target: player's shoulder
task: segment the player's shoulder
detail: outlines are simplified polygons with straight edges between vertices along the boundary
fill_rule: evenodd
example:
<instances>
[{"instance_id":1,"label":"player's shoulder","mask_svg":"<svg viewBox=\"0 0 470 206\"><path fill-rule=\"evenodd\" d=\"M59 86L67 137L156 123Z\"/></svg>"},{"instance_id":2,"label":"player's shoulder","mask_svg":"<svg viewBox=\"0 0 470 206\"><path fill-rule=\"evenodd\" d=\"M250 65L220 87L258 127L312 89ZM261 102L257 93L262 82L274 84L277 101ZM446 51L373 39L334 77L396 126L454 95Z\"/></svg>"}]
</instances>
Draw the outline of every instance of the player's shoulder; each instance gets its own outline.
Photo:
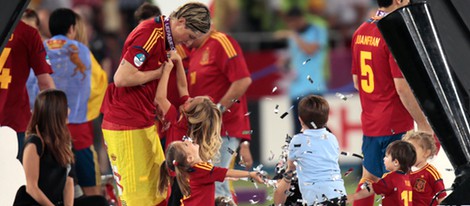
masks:
<instances>
[{"instance_id":1,"label":"player's shoulder","mask_svg":"<svg viewBox=\"0 0 470 206\"><path fill-rule=\"evenodd\" d=\"M427 164L425 168L426 171L436 180L442 179L441 176L441 175L437 169L432 165L431 164Z\"/></svg>"},{"instance_id":2,"label":"player's shoulder","mask_svg":"<svg viewBox=\"0 0 470 206\"><path fill-rule=\"evenodd\" d=\"M214 167L211 163L205 162L201 162L196 164L192 167L205 171L212 171L213 167Z\"/></svg>"},{"instance_id":3,"label":"player's shoulder","mask_svg":"<svg viewBox=\"0 0 470 206\"><path fill-rule=\"evenodd\" d=\"M237 52L238 44L235 40L234 38L227 34L220 32L216 31L212 31L210 35L210 39L212 40L212 44L215 44L221 47L224 51L226 55L230 58L234 57L238 55Z\"/></svg>"}]
</instances>

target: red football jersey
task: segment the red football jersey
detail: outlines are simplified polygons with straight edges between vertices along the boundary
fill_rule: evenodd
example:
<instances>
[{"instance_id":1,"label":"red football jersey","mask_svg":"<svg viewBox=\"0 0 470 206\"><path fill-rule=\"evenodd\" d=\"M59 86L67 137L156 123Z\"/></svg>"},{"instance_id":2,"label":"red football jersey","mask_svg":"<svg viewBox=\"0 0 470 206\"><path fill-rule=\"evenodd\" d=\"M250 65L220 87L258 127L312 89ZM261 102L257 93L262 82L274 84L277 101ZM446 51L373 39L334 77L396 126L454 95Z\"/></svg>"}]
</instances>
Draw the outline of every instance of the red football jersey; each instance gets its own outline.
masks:
<instances>
[{"instance_id":1,"label":"red football jersey","mask_svg":"<svg viewBox=\"0 0 470 206\"><path fill-rule=\"evenodd\" d=\"M415 205L430 205L431 201L435 194L444 189L445 189L443 181L440 174L435 167L428 163L427 165L420 169L414 172L410 172L410 179L413 189L413 201ZM438 196L438 200L446 196L445 191ZM437 205L437 200L433 201L433 206Z\"/></svg>"},{"instance_id":2,"label":"red football jersey","mask_svg":"<svg viewBox=\"0 0 470 206\"><path fill-rule=\"evenodd\" d=\"M400 133L405 132L413 128L413 120L409 113L403 105L395 89L394 78L404 78L394 58L390 52L376 25L374 18L364 23L356 30L353 36L352 43L352 74L357 75L358 81L358 86L362 109L361 119L364 136L387 136Z\"/></svg>"},{"instance_id":3,"label":"red football jersey","mask_svg":"<svg viewBox=\"0 0 470 206\"><path fill-rule=\"evenodd\" d=\"M412 206L413 204L412 197L413 199L412 189L409 177L409 175L396 170L395 172L391 172L384 175L377 183L373 183L372 186L376 194L385 196L382 200L382 206Z\"/></svg>"},{"instance_id":4,"label":"red football jersey","mask_svg":"<svg viewBox=\"0 0 470 206\"><path fill-rule=\"evenodd\" d=\"M228 90L232 82L250 76L241 48L233 38L225 34L218 32L212 32L209 38L196 50L192 51L190 57L188 81L190 96L194 97L199 96L207 95L213 98L214 102L218 103ZM249 117L244 115L248 112L245 94L239 99L239 103L235 102L223 115L221 135L250 140L251 137Z\"/></svg>"},{"instance_id":5,"label":"red football jersey","mask_svg":"<svg viewBox=\"0 0 470 206\"><path fill-rule=\"evenodd\" d=\"M101 111L104 115L104 120L121 125L125 125L137 128L145 128L153 125L156 115L156 107L154 103L155 96L158 83L158 79L138 86L117 88L112 82L108 87L102 106ZM128 36L124 45L122 53L122 57L141 71L145 71L158 69L163 63L168 60L166 53L167 51L165 34L163 26L163 16L158 17L141 22Z\"/></svg>"},{"instance_id":6,"label":"red football jersey","mask_svg":"<svg viewBox=\"0 0 470 206\"><path fill-rule=\"evenodd\" d=\"M29 102L29 97L26 88L26 83L31 67L36 76L45 73L52 73L52 68L46 63L46 53L40 36L37 30L19 20L19 22L2 52L0 56L0 125L4 126L8 126L12 128L17 132L25 132L28 123L31 117L31 110Z\"/></svg>"},{"instance_id":7,"label":"red football jersey","mask_svg":"<svg viewBox=\"0 0 470 206\"><path fill-rule=\"evenodd\" d=\"M215 181L222 182L224 181L228 168L214 167L212 164L203 162L205 163L199 163L193 166L194 171L190 172L190 196L188 197L185 196L181 201L182 205L189 206L214 205L215 201Z\"/></svg>"},{"instance_id":8,"label":"red football jersey","mask_svg":"<svg viewBox=\"0 0 470 206\"><path fill-rule=\"evenodd\" d=\"M188 123L187 118L183 116L181 119L179 114L175 106L173 105L172 104L164 117L161 122L162 128L162 130L164 130L166 138L165 144L165 148L167 148L170 143L174 141L182 140L183 136L187 134L188 127Z\"/></svg>"}]
</instances>

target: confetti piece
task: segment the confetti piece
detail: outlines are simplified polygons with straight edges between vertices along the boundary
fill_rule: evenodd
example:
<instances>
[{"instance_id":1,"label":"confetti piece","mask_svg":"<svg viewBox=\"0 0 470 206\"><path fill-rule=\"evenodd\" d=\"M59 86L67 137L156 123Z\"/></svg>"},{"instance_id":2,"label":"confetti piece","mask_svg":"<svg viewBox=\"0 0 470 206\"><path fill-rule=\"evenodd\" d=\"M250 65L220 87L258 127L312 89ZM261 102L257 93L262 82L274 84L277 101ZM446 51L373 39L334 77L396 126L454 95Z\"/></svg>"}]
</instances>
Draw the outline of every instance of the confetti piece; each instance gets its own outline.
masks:
<instances>
[{"instance_id":1,"label":"confetti piece","mask_svg":"<svg viewBox=\"0 0 470 206\"><path fill-rule=\"evenodd\" d=\"M274 93L278 88L276 85L272 90L272 93Z\"/></svg>"},{"instance_id":2,"label":"confetti piece","mask_svg":"<svg viewBox=\"0 0 470 206\"><path fill-rule=\"evenodd\" d=\"M302 64L304 65L310 61L312 59L308 58L310 59L305 60Z\"/></svg>"},{"instance_id":3,"label":"confetti piece","mask_svg":"<svg viewBox=\"0 0 470 206\"><path fill-rule=\"evenodd\" d=\"M248 116L252 113L251 112L247 112L247 114L246 112L244 116Z\"/></svg>"},{"instance_id":4,"label":"confetti piece","mask_svg":"<svg viewBox=\"0 0 470 206\"><path fill-rule=\"evenodd\" d=\"M273 150L270 150L270 154L271 154L268 158L269 161L272 161L273 160L275 155L272 151Z\"/></svg>"},{"instance_id":5,"label":"confetti piece","mask_svg":"<svg viewBox=\"0 0 470 206\"><path fill-rule=\"evenodd\" d=\"M336 93L336 96L343 100L344 101L348 100L347 99L352 97L353 95L354 94L345 95L341 93Z\"/></svg>"},{"instance_id":6,"label":"confetti piece","mask_svg":"<svg viewBox=\"0 0 470 206\"><path fill-rule=\"evenodd\" d=\"M294 107L294 105L292 105L289 109L288 111L292 110Z\"/></svg>"},{"instance_id":7,"label":"confetti piece","mask_svg":"<svg viewBox=\"0 0 470 206\"><path fill-rule=\"evenodd\" d=\"M243 136L244 135L248 135L253 133L253 130L244 130L246 131L242 131Z\"/></svg>"},{"instance_id":8,"label":"confetti piece","mask_svg":"<svg viewBox=\"0 0 470 206\"><path fill-rule=\"evenodd\" d=\"M228 146L227 151L232 155L236 154L236 152L230 148Z\"/></svg>"},{"instance_id":9,"label":"confetti piece","mask_svg":"<svg viewBox=\"0 0 470 206\"><path fill-rule=\"evenodd\" d=\"M264 99L271 101L272 101L272 98L265 97L267 98Z\"/></svg>"},{"instance_id":10,"label":"confetti piece","mask_svg":"<svg viewBox=\"0 0 470 206\"><path fill-rule=\"evenodd\" d=\"M307 79L312 85L314 82L310 75L309 76L308 74Z\"/></svg>"},{"instance_id":11,"label":"confetti piece","mask_svg":"<svg viewBox=\"0 0 470 206\"><path fill-rule=\"evenodd\" d=\"M305 186L314 185L316 183L309 183L305 182L304 184Z\"/></svg>"},{"instance_id":12,"label":"confetti piece","mask_svg":"<svg viewBox=\"0 0 470 206\"><path fill-rule=\"evenodd\" d=\"M310 123L314 129L317 129L317 126L313 121L311 122Z\"/></svg>"},{"instance_id":13,"label":"confetti piece","mask_svg":"<svg viewBox=\"0 0 470 206\"><path fill-rule=\"evenodd\" d=\"M394 129L391 129L391 133L394 134L395 134L395 133Z\"/></svg>"},{"instance_id":14,"label":"confetti piece","mask_svg":"<svg viewBox=\"0 0 470 206\"><path fill-rule=\"evenodd\" d=\"M346 177L350 175L353 171L355 169L351 168L349 169L345 172L344 177Z\"/></svg>"},{"instance_id":15,"label":"confetti piece","mask_svg":"<svg viewBox=\"0 0 470 206\"><path fill-rule=\"evenodd\" d=\"M236 103L240 103L240 100L236 99L232 99L231 101Z\"/></svg>"},{"instance_id":16,"label":"confetti piece","mask_svg":"<svg viewBox=\"0 0 470 206\"><path fill-rule=\"evenodd\" d=\"M364 182L361 186L361 189L367 189L368 191L369 193L370 191L369 183L368 182Z\"/></svg>"},{"instance_id":17,"label":"confetti piece","mask_svg":"<svg viewBox=\"0 0 470 206\"><path fill-rule=\"evenodd\" d=\"M291 142L292 138L290 135L286 134L285 142L289 144Z\"/></svg>"},{"instance_id":18,"label":"confetti piece","mask_svg":"<svg viewBox=\"0 0 470 206\"><path fill-rule=\"evenodd\" d=\"M322 197L323 201L328 201L328 199L326 195L324 194L322 194Z\"/></svg>"},{"instance_id":19,"label":"confetti piece","mask_svg":"<svg viewBox=\"0 0 470 206\"><path fill-rule=\"evenodd\" d=\"M284 113L279 117L282 119L288 115L290 113L286 112Z\"/></svg>"},{"instance_id":20,"label":"confetti piece","mask_svg":"<svg viewBox=\"0 0 470 206\"><path fill-rule=\"evenodd\" d=\"M363 156L355 153L352 153L343 151L342 150L341 155L347 156L351 156L356 157L362 159L363 159Z\"/></svg>"},{"instance_id":21,"label":"confetti piece","mask_svg":"<svg viewBox=\"0 0 470 206\"><path fill-rule=\"evenodd\" d=\"M259 200L255 201L252 199L248 200L250 201L250 204L254 205L252 204L256 204L260 201Z\"/></svg>"},{"instance_id":22,"label":"confetti piece","mask_svg":"<svg viewBox=\"0 0 470 206\"><path fill-rule=\"evenodd\" d=\"M192 143L193 142L192 138L187 136L183 136L182 141L188 141Z\"/></svg>"},{"instance_id":23,"label":"confetti piece","mask_svg":"<svg viewBox=\"0 0 470 206\"><path fill-rule=\"evenodd\" d=\"M279 110L279 105L276 105L274 111L275 114L278 114Z\"/></svg>"},{"instance_id":24,"label":"confetti piece","mask_svg":"<svg viewBox=\"0 0 470 206\"><path fill-rule=\"evenodd\" d=\"M453 171L453 169L451 168L446 168L445 171Z\"/></svg>"},{"instance_id":25,"label":"confetti piece","mask_svg":"<svg viewBox=\"0 0 470 206\"><path fill-rule=\"evenodd\" d=\"M273 196L269 195L266 197L266 200L270 201L273 200Z\"/></svg>"},{"instance_id":26,"label":"confetti piece","mask_svg":"<svg viewBox=\"0 0 470 206\"><path fill-rule=\"evenodd\" d=\"M306 140L308 148L309 147L311 147L311 141L309 136L307 136L307 140Z\"/></svg>"},{"instance_id":27,"label":"confetti piece","mask_svg":"<svg viewBox=\"0 0 470 206\"><path fill-rule=\"evenodd\" d=\"M326 140L327 139L327 135L326 134L322 134L321 138L324 140Z\"/></svg>"}]
</instances>

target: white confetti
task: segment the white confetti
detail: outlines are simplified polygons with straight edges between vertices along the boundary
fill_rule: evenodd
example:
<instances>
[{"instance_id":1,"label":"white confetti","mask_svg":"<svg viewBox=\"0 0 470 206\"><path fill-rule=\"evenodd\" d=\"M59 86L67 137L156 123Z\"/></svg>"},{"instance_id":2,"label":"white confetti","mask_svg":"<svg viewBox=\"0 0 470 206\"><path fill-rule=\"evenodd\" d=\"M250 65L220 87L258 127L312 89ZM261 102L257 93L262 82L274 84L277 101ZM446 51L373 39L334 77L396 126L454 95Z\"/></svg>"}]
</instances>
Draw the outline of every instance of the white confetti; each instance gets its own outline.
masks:
<instances>
[{"instance_id":1,"label":"white confetti","mask_svg":"<svg viewBox=\"0 0 470 206\"><path fill-rule=\"evenodd\" d=\"M307 140L306 140L308 147L311 147L311 141L309 136L307 136Z\"/></svg>"},{"instance_id":2,"label":"white confetti","mask_svg":"<svg viewBox=\"0 0 470 206\"><path fill-rule=\"evenodd\" d=\"M308 58L310 59L305 60L302 64L304 65L310 61L312 59Z\"/></svg>"},{"instance_id":3,"label":"white confetti","mask_svg":"<svg viewBox=\"0 0 470 206\"><path fill-rule=\"evenodd\" d=\"M252 113L251 112L247 112L247 114L246 112L244 116L248 116Z\"/></svg>"},{"instance_id":4,"label":"white confetti","mask_svg":"<svg viewBox=\"0 0 470 206\"><path fill-rule=\"evenodd\" d=\"M272 93L274 93L278 88L276 85L272 90Z\"/></svg>"},{"instance_id":5,"label":"white confetti","mask_svg":"<svg viewBox=\"0 0 470 206\"><path fill-rule=\"evenodd\" d=\"M311 123L310 121L311 126L315 129L317 129L317 125L312 121Z\"/></svg>"},{"instance_id":6,"label":"white confetti","mask_svg":"<svg viewBox=\"0 0 470 206\"><path fill-rule=\"evenodd\" d=\"M312 85L314 82L310 75L309 76L308 74L307 79Z\"/></svg>"},{"instance_id":7,"label":"white confetti","mask_svg":"<svg viewBox=\"0 0 470 206\"><path fill-rule=\"evenodd\" d=\"M353 95L354 94L345 95L340 93L335 93L337 94L335 95L344 101L348 100L347 99L352 97Z\"/></svg>"},{"instance_id":8,"label":"white confetti","mask_svg":"<svg viewBox=\"0 0 470 206\"><path fill-rule=\"evenodd\" d=\"M276 105L274 111L275 114L278 114L279 112L279 105Z\"/></svg>"},{"instance_id":9,"label":"white confetti","mask_svg":"<svg viewBox=\"0 0 470 206\"><path fill-rule=\"evenodd\" d=\"M273 160L275 155L272 151L271 149L270 151L270 155L268 159L270 161L272 161Z\"/></svg>"},{"instance_id":10,"label":"white confetti","mask_svg":"<svg viewBox=\"0 0 470 206\"><path fill-rule=\"evenodd\" d=\"M250 201L250 204L254 205L252 204L256 204L260 201L259 200L255 201L252 199L248 200Z\"/></svg>"}]
</instances>

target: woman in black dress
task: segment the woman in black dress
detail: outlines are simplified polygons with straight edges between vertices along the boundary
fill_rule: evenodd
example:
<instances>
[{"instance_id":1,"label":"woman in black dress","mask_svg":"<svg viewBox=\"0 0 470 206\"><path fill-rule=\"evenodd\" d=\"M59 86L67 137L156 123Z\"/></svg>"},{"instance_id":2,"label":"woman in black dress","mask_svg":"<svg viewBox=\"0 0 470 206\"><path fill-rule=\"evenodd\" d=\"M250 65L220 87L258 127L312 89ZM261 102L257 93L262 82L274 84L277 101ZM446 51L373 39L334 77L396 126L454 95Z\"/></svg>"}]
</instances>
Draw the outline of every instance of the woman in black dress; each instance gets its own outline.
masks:
<instances>
[{"instance_id":1,"label":"woman in black dress","mask_svg":"<svg viewBox=\"0 0 470 206\"><path fill-rule=\"evenodd\" d=\"M14 205L45 205L49 206L54 205L73 205L73 180L71 176L71 165L74 161L71 149L71 137L67 127L67 118L68 114L67 99L65 93L59 90L52 89L42 91L37 97L35 101L33 113L26 131L26 139L21 158L25 172L26 178L26 185L21 187L18 191L15 200Z\"/></svg>"}]
</instances>

